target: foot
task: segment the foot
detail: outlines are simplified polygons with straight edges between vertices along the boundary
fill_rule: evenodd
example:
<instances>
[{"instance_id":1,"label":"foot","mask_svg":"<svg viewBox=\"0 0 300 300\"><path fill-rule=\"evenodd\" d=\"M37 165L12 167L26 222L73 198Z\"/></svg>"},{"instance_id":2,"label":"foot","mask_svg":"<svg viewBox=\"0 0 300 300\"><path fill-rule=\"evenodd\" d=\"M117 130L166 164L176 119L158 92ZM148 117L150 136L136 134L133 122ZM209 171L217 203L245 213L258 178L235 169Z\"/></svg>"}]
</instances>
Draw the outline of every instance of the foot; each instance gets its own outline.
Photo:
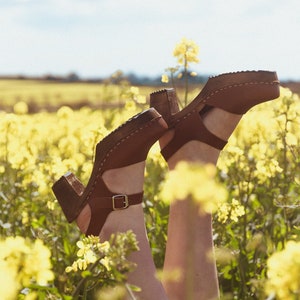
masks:
<instances>
[{"instance_id":1,"label":"foot","mask_svg":"<svg viewBox=\"0 0 300 300\"><path fill-rule=\"evenodd\" d=\"M128 195L143 192L144 172L145 162L141 162L139 163L124 167L105 171L102 177L108 189L114 193L119 194L128 194ZM103 228L101 232L101 239L107 240L113 231L121 231L123 232L133 228L132 227L136 226L137 221L138 216L131 216L130 213L132 211L136 211L135 206L142 206L140 205L134 205L126 209L118 211L114 211L110 213ZM90 206L86 205L81 212L78 217L76 221L79 228L82 233L86 232L88 227L91 216ZM110 232L110 234L105 234L105 232ZM143 219L143 213L139 213L142 215ZM130 222L132 224L127 224Z\"/></svg>"},{"instance_id":2,"label":"foot","mask_svg":"<svg viewBox=\"0 0 300 300\"><path fill-rule=\"evenodd\" d=\"M211 163L216 164L218 158L221 151L211 146L199 141L190 141L182 147L168 160L168 164L170 169L174 169L177 163L182 160L189 161L200 161L206 163ZM213 108L206 113L203 117L203 122L207 129L220 138L224 140L228 140L238 123L242 117L242 115L233 114L218 108ZM161 149L165 147L174 136L174 129L171 129L165 134L161 137L159 141ZM195 128L190 130L196 130Z\"/></svg>"}]
</instances>

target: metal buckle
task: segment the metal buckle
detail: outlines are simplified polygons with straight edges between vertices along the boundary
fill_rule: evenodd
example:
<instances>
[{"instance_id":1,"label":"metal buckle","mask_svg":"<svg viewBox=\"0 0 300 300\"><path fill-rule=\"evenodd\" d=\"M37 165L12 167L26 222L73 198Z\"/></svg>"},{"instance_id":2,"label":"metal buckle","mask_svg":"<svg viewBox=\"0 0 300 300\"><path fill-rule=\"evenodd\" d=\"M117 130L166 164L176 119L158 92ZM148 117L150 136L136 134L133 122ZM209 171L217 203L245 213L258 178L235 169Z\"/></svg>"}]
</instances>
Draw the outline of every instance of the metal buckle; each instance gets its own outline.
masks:
<instances>
[{"instance_id":1,"label":"metal buckle","mask_svg":"<svg viewBox=\"0 0 300 300\"><path fill-rule=\"evenodd\" d=\"M112 196L112 203L113 209L114 211L118 210L122 210L127 208L128 206L129 208L128 196L123 194L120 194ZM117 200L122 200L123 202L122 201L123 206L121 207L116 207L116 203L114 202Z\"/></svg>"}]
</instances>

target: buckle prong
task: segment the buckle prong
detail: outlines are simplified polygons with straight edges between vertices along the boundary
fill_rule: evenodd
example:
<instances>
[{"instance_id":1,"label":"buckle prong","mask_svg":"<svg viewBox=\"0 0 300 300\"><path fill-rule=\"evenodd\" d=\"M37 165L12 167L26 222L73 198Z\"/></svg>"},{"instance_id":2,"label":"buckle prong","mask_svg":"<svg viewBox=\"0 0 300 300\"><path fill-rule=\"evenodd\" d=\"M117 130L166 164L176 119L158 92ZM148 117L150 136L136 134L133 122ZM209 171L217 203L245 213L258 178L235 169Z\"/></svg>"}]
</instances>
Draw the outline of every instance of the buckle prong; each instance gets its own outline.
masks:
<instances>
[{"instance_id":1,"label":"buckle prong","mask_svg":"<svg viewBox=\"0 0 300 300\"><path fill-rule=\"evenodd\" d=\"M118 210L122 210L127 208L128 206L129 208L128 196L124 194L120 194L112 196L112 203L113 209L114 211ZM117 207L115 201L118 200L123 200L122 203L123 206L121 207Z\"/></svg>"}]
</instances>

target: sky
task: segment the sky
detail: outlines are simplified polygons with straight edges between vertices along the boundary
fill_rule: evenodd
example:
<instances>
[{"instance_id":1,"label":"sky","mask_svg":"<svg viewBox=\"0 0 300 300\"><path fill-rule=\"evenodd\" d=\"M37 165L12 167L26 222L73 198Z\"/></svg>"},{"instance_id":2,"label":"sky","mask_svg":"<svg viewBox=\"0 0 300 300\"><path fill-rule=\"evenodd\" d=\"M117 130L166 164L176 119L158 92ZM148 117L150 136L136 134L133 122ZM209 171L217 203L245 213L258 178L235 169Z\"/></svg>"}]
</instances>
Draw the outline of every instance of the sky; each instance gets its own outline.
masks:
<instances>
[{"instance_id":1,"label":"sky","mask_svg":"<svg viewBox=\"0 0 300 300\"><path fill-rule=\"evenodd\" d=\"M0 0L0 75L17 75L40 76L45 74L64 75L74 72L83 78L100 77L109 76L117 70L144 76L160 76L166 68L176 66L176 60L172 55L174 47L183 37L195 41L200 48L198 64L191 65L191 69L201 75L215 75L227 72L246 70L266 70L277 71L280 80L300 80L300 0L172 0L19 0Z\"/></svg>"}]
</instances>

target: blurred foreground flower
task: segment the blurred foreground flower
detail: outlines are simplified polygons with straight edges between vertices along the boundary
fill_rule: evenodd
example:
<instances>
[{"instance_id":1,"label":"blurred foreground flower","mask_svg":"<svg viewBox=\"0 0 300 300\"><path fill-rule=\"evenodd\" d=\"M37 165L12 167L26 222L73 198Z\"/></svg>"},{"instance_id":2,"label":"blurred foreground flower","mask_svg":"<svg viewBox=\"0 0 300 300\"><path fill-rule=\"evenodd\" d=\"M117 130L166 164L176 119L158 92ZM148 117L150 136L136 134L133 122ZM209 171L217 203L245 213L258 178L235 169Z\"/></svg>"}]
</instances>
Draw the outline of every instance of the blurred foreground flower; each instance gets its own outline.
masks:
<instances>
[{"instance_id":1,"label":"blurred foreground flower","mask_svg":"<svg viewBox=\"0 0 300 300\"><path fill-rule=\"evenodd\" d=\"M195 202L199 204L200 213L211 213L217 210L218 206L227 199L227 192L224 186L217 181L216 174L216 167L211 164L205 164L181 162L177 164L176 168L169 173L169 177L162 192L162 197L165 201L170 202L177 200L183 200L191 197Z\"/></svg>"},{"instance_id":2,"label":"blurred foreground flower","mask_svg":"<svg viewBox=\"0 0 300 300\"><path fill-rule=\"evenodd\" d=\"M51 265L50 258L51 254L48 248L44 245L42 241L37 239L33 242L18 236L16 237L9 237L4 240L0 240L0 291L1 299L8 300L13 299L11 300L17 299L17 295L23 288L28 287L33 284L41 285L43 286L54 279L53 273L51 270Z\"/></svg>"},{"instance_id":3,"label":"blurred foreground flower","mask_svg":"<svg viewBox=\"0 0 300 300\"><path fill-rule=\"evenodd\" d=\"M270 294L275 294L277 300L291 300L300 299L300 242L290 241L286 245L285 249L281 251L275 253L269 258L267 263L268 267L267 276L268 276L267 287L267 292Z\"/></svg>"}]
</instances>

